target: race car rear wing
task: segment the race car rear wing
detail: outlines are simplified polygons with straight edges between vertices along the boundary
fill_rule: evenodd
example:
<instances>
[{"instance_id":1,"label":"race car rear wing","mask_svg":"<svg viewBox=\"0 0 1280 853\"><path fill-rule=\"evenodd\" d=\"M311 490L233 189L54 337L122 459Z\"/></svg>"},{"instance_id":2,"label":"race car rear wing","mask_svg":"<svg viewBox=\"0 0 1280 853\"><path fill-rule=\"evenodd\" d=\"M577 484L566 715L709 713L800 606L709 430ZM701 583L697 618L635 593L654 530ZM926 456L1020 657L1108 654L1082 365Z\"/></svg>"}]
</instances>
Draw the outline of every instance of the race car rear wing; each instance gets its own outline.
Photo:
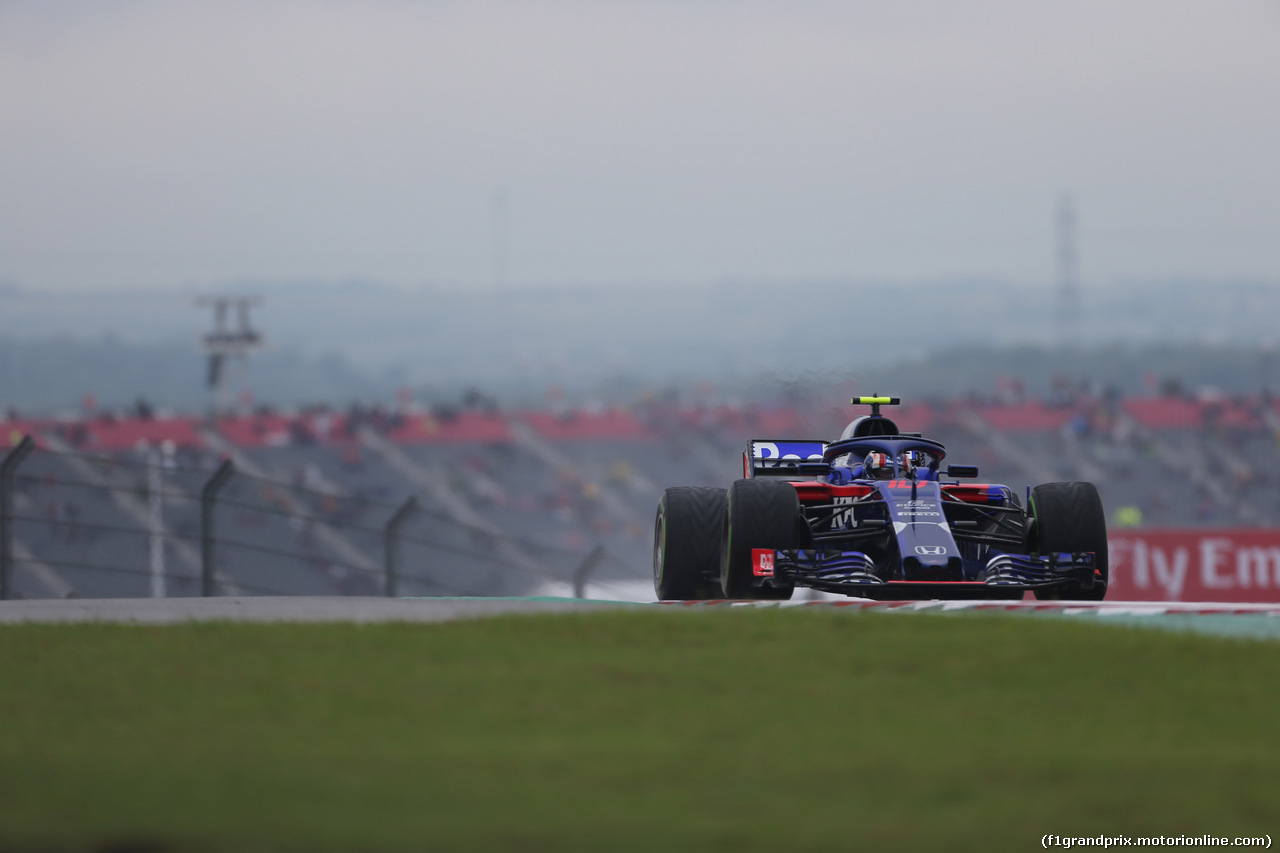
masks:
<instances>
[{"instance_id":1,"label":"race car rear wing","mask_svg":"<svg viewBox=\"0 0 1280 853\"><path fill-rule=\"evenodd\" d=\"M827 475L832 468L823 459L828 443L820 440L772 440L750 440L743 455L743 478L762 476L788 477L796 479Z\"/></svg>"}]
</instances>

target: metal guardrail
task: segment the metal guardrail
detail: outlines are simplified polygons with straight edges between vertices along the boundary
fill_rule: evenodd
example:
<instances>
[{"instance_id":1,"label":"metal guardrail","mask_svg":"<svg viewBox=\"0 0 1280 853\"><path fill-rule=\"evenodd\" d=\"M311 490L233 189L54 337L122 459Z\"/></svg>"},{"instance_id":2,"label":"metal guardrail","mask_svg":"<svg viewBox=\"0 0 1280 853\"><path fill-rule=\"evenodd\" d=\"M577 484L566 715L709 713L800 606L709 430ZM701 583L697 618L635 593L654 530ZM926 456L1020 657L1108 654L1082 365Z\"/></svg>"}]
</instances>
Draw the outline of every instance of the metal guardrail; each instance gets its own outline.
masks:
<instances>
[{"instance_id":1,"label":"metal guardrail","mask_svg":"<svg viewBox=\"0 0 1280 853\"><path fill-rule=\"evenodd\" d=\"M580 598L593 572L611 558L600 545L581 552L496 533L490 525L471 525L415 494L398 504L332 492L247 473L227 458L214 470L148 452L144 462L51 449L27 435L0 460L0 599L42 597L34 587L43 576L46 594L103 597L217 596L221 594L474 595L508 594L549 582L571 586Z\"/></svg>"}]
</instances>

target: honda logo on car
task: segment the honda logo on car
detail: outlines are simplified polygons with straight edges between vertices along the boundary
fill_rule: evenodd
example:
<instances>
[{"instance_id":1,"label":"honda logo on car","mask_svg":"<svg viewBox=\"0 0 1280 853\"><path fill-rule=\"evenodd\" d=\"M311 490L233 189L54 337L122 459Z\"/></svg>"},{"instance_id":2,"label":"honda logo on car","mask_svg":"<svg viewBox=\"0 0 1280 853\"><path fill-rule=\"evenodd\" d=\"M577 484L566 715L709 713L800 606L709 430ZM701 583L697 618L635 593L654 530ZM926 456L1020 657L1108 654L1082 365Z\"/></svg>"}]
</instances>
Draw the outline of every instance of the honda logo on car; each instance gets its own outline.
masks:
<instances>
[{"instance_id":1,"label":"honda logo on car","mask_svg":"<svg viewBox=\"0 0 1280 853\"><path fill-rule=\"evenodd\" d=\"M946 551L946 547L941 545L935 546L929 546L917 545L915 548L916 553L925 556L938 556L945 555Z\"/></svg>"},{"instance_id":2,"label":"honda logo on car","mask_svg":"<svg viewBox=\"0 0 1280 853\"><path fill-rule=\"evenodd\" d=\"M756 577L774 577L774 551L767 549L752 549L752 560L753 572Z\"/></svg>"}]
</instances>

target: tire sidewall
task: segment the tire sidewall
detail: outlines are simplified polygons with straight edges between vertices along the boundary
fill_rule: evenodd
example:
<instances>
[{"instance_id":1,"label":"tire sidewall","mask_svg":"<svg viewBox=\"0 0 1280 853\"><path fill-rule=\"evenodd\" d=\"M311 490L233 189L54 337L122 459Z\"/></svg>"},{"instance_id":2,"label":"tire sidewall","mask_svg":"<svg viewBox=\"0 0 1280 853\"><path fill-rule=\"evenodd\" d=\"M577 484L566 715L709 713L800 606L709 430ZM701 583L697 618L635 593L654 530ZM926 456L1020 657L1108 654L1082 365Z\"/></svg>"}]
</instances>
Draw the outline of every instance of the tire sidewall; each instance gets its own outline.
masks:
<instances>
[{"instance_id":1,"label":"tire sidewall","mask_svg":"<svg viewBox=\"0 0 1280 853\"><path fill-rule=\"evenodd\" d=\"M755 479L737 480L727 492L722 540L720 582L726 597L742 599L789 599L795 586L756 585L751 558L752 549L788 550L796 549L798 540L799 502L795 487L786 481Z\"/></svg>"},{"instance_id":2,"label":"tire sidewall","mask_svg":"<svg viewBox=\"0 0 1280 853\"><path fill-rule=\"evenodd\" d=\"M724 489L705 487L674 487L666 490L660 500L655 518L653 560L654 588L658 600L701 600L724 597L716 578L720 560L720 521L724 513Z\"/></svg>"},{"instance_id":3,"label":"tire sidewall","mask_svg":"<svg viewBox=\"0 0 1280 853\"><path fill-rule=\"evenodd\" d=\"M1085 482L1044 483L1033 488L1028 509L1029 520L1033 525L1029 545L1038 553L1092 551L1095 555L1095 567L1101 579L1087 588L1074 583L1066 588L1036 592L1037 598L1052 599L1103 600L1109 581L1109 557L1105 513L1095 485Z\"/></svg>"}]
</instances>

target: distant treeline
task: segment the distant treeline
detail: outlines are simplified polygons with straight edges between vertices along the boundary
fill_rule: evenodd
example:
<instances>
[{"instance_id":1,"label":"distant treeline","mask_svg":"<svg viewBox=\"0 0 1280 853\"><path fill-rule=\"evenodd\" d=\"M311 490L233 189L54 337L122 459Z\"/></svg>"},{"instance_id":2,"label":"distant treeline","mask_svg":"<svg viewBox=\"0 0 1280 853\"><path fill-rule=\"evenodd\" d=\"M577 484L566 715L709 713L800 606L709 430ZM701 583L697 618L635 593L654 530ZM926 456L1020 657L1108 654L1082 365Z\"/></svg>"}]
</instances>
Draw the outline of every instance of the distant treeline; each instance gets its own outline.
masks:
<instances>
[{"instance_id":1,"label":"distant treeline","mask_svg":"<svg viewBox=\"0 0 1280 853\"><path fill-rule=\"evenodd\" d=\"M1280 349L1272 347L1239 347L1198 344L1156 344L1132 347L1113 345L1064 349L1023 346L996 349L978 348L945 349L917 359L904 360L887 367L868 369L859 379L897 394L954 396L973 393L986 394L1007 391L1009 383L1000 381L1002 377L1020 382L1029 396L1044 397L1063 384L1100 392L1110 389L1126 394L1191 394L1216 390L1230 395L1259 393L1264 387L1280 388Z\"/></svg>"},{"instance_id":2,"label":"distant treeline","mask_svg":"<svg viewBox=\"0 0 1280 853\"><path fill-rule=\"evenodd\" d=\"M253 355L246 366L232 362L227 371L232 390L251 389L253 404L296 406L319 403L345 405L354 402L393 404L407 387L416 401L430 405L446 404L477 388L503 405L536 405L593 401L624 403L651 398L798 402L839 397L848 387L911 398L1007 395L1020 389L1028 396L1045 398L1062 387L1127 394L1192 394L1212 389L1227 394L1249 394L1280 385L1280 351L1274 348L1173 344L1062 349L1047 347L951 347L868 368L816 368L807 372L719 373L692 368L686 376L657 378L611 366L598 374L535 387L520 379L472 381L463 358L456 365L456 382L428 386L405 380L405 370L387 369L377 376L361 373L340 356L307 357L292 349L266 349ZM192 346L173 344L127 344L111 339L90 342L61 339L22 341L0 338L0 411L45 415L81 409L87 394L101 408L133 407L142 399L150 406L198 413L212 407L205 357Z\"/></svg>"},{"instance_id":3,"label":"distant treeline","mask_svg":"<svg viewBox=\"0 0 1280 853\"><path fill-rule=\"evenodd\" d=\"M22 341L0 338L0 415L14 408L20 413L48 415L82 408L88 394L97 406L107 408L133 407L141 400L150 406L199 412L213 405L213 392L207 385L208 371L206 357L189 344L126 344L109 338L94 342L60 339ZM345 401L384 397L388 383L371 380L356 374L338 355L306 360L294 350L267 350L253 355L246 365L234 361L227 367L230 386L237 394L244 388L251 389L253 401L274 404L300 404L312 401Z\"/></svg>"}]
</instances>

